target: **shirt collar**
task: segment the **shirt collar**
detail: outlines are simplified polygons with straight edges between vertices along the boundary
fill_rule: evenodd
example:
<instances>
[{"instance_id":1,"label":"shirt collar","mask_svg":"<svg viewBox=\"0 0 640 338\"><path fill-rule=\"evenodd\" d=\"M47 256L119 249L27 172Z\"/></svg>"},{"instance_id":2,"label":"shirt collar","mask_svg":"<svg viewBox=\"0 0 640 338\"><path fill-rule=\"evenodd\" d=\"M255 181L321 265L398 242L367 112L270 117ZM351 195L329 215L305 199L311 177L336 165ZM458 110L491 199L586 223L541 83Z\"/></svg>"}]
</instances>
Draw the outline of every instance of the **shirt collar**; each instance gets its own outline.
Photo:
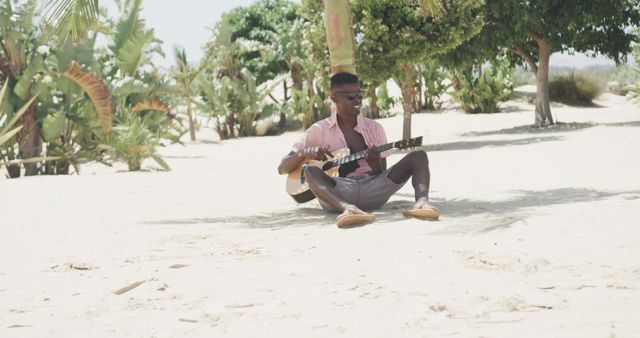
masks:
<instances>
[{"instance_id":1,"label":"shirt collar","mask_svg":"<svg viewBox=\"0 0 640 338\"><path fill-rule=\"evenodd\" d=\"M364 118L361 112L357 117L357 124L354 130L359 131L361 131L364 126ZM331 128L335 127L339 127L338 125L337 116L337 112L334 111L330 116L328 119L329 119L330 125Z\"/></svg>"}]
</instances>

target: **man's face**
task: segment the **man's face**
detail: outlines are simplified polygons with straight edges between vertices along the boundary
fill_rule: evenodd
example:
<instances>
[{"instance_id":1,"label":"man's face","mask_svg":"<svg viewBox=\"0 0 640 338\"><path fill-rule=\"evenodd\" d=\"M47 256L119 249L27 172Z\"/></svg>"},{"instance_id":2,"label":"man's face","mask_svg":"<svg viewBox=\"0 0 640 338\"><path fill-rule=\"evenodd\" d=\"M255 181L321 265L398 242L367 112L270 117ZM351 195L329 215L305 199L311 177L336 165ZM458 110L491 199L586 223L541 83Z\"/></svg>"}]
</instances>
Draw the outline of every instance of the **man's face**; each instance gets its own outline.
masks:
<instances>
[{"instance_id":1,"label":"man's face","mask_svg":"<svg viewBox=\"0 0 640 338\"><path fill-rule=\"evenodd\" d=\"M345 116L356 117L360 112L363 96L359 84L344 84L332 89L331 97L337 108L337 113Z\"/></svg>"}]
</instances>

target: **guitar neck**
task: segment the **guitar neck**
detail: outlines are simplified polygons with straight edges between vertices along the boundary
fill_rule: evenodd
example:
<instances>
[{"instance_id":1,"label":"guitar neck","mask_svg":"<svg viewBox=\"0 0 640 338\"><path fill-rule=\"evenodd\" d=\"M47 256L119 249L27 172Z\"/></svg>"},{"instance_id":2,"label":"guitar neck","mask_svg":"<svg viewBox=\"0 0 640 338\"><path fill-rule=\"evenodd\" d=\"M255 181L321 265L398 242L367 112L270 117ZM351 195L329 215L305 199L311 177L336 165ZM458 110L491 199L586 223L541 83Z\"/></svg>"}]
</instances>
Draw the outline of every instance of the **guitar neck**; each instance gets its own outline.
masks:
<instances>
[{"instance_id":1,"label":"guitar neck","mask_svg":"<svg viewBox=\"0 0 640 338\"><path fill-rule=\"evenodd\" d=\"M330 166L324 166L328 168L342 165L350 162L358 160L364 158L366 153L368 149L343 157L339 158L329 162ZM375 147L373 149L377 153L392 149L394 147L394 143L390 143Z\"/></svg>"}]
</instances>

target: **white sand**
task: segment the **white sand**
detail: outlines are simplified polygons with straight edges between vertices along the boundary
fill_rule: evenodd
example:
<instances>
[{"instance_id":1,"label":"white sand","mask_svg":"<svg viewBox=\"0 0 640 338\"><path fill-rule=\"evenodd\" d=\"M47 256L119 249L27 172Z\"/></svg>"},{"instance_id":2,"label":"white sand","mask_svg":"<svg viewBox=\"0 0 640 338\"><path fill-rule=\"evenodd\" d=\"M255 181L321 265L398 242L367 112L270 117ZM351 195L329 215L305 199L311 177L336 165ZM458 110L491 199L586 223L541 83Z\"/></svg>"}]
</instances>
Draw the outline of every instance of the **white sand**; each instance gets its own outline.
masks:
<instances>
[{"instance_id":1,"label":"white sand","mask_svg":"<svg viewBox=\"0 0 640 338\"><path fill-rule=\"evenodd\" d=\"M413 135L424 135L431 162L433 202L441 209L442 221L430 222L402 218L399 211L411 205L412 189L409 183L378 213L378 222L346 231L335 228L335 216L323 213L316 202L296 206L284 190L284 177L276 175L276 166L300 132L278 136L172 146L162 151L173 170L130 173L118 168L87 166L79 176L0 179L0 337L125 337L213 336L256 337L444 337L640 337L640 109L615 96L604 95L598 108L571 108L554 104L554 115L562 122L591 122L595 126L571 131L528 133L494 132L532 123L533 106L513 101L505 106L506 113L470 116L453 111L413 116ZM401 116L382 120L391 141L401 138ZM402 156L396 153L390 160L392 164Z\"/></svg>"}]
</instances>

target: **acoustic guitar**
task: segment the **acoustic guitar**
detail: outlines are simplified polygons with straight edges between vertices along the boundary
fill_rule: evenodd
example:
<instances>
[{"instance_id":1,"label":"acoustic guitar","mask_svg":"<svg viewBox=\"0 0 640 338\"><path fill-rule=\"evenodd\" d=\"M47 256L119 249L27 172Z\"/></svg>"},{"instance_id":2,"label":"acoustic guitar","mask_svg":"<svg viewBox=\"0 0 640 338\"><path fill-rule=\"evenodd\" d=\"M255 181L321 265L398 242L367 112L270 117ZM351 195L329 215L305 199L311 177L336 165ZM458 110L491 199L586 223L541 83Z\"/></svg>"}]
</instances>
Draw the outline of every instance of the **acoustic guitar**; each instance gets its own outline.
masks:
<instances>
[{"instance_id":1,"label":"acoustic guitar","mask_svg":"<svg viewBox=\"0 0 640 338\"><path fill-rule=\"evenodd\" d=\"M289 173L286 182L286 191L296 202L301 203L307 202L314 199L315 195L310 190L303 175L305 166L313 166L321 168L328 176L338 176L340 166L362 159L365 155L368 149L352 154L347 147L333 152L334 157L325 161L307 160L302 161L300 165L293 171ZM415 138L393 142L372 148L378 153L395 148L399 149L403 149L420 146L422 145L422 136Z\"/></svg>"}]
</instances>

